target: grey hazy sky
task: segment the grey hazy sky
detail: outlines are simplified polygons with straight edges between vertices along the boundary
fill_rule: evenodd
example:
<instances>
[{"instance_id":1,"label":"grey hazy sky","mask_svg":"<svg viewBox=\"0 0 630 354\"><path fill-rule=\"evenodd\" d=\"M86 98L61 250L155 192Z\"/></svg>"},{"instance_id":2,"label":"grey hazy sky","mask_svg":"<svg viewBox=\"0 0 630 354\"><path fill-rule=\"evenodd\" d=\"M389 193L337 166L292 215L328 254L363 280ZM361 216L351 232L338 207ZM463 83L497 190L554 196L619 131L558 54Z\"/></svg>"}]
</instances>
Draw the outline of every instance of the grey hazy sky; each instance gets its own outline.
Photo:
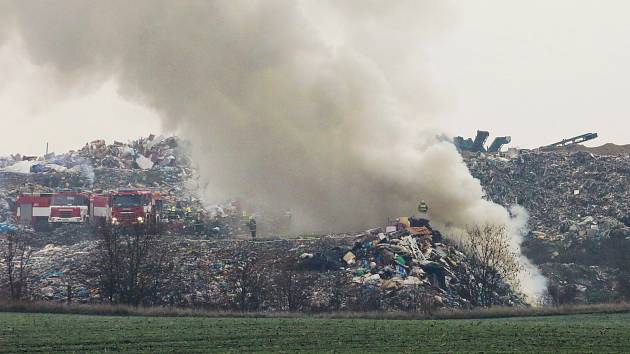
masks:
<instances>
[{"instance_id":1,"label":"grey hazy sky","mask_svg":"<svg viewBox=\"0 0 630 354\"><path fill-rule=\"evenodd\" d=\"M448 29L436 35L425 48L424 61L418 63L431 82L427 84L438 102L434 113L444 130L451 135L473 135L476 129L490 130L492 135L512 135L514 146L533 147L584 132L597 131L601 137L591 145L598 145L607 142L630 143L630 65L630 22L626 20L630 9L630 1L589 1L567 0L541 1L477 0L473 1L450 1ZM152 110L120 98L115 80L111 79L100 85L82 86L69 93L55 86L52 73L46 68L30 64L18 38L13 38L0 47L0 122L3 128L0 155L17 152L42 153L46 141L50 142L52 150L61 151L79 147L87 141L99 138L125 140L161 131L159 121Z\"/></svg>"},{"instance_id":2,"label":"grey hazy sky","mask_svg":"<svg viewBox=\"0 0 630 354\"><path fill-rule=\"evenodd\" d=\"M453 28L430 48L428 70L432 75L437 95L444 101L439 115L445 128L454 133L473 134L476 128L482 128L498 134L512 135L514 144L532 148L561 138L594 130L601 136L590 145L599 145L607 142L630 143L630 23L626 17L630 12L630 1L618 0L592 1L584 0L477 0L473 1L454 1Z\"/></svg>"},{"instance_id":3,"label":"grey hazy sky","mask_svg":"<svg viewBox=\"0 0 630 354\"><path fill-rule=\"evenodd\" d=\"M50 143L50 151L63 152L81 147L85 142L104 137L109 143L115 139L123 141L161 131L159 120L151 109L122 99L117 92L117 86L114 80L108 80L101 85L76 87L73 92L68 92L54 84L53 74L46 68L37 66L30 63L19 40L13 39L0 48L0 122L3 129L0 145L0 156L18 152L25 154L44 154L46 141Z\"/></svg>"}]
</instances>

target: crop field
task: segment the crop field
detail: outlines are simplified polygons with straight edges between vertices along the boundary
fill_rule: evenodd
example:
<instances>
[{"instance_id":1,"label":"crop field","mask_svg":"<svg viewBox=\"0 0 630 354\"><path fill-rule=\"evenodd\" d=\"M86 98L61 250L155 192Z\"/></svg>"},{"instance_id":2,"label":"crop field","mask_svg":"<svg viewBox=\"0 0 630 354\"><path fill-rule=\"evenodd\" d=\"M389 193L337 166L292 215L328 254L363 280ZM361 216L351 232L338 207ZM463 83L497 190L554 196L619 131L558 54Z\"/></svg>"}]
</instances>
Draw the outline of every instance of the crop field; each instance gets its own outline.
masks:
<instances>
[{"instance_id":1,"label":"crop field","mask_svg":"<svg viewBox=\"0 0 630 354\"><path fill-rule=\"evenodd\" d=\"M429 352L468 351L500 352L509 351L524 352L630 352L630 314L604 314L462 320L391 320L299 318L245 318L118 316L0 313L0 352L110 352L114 351L137 352L246 352L251 351L284 352L298 351L307 352L400 352L423 351Z\"/></svg>"}]
</instances>

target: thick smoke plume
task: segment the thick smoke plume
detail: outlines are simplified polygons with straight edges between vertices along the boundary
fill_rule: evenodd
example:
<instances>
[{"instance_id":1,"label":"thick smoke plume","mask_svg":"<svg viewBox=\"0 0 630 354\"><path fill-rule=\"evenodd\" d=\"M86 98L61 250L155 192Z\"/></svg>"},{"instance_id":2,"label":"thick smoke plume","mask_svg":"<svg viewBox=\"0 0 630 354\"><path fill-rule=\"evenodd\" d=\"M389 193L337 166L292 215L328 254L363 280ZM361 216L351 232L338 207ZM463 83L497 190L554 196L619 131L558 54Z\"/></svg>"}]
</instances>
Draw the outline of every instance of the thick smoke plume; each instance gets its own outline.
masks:
<instances>
[{"instance_id":1,"label":"thick smoke plume","mask_svg":"<svg viewBox=\"0 0 630 354\"><path fill-rule=\"evenodd\" d=\"M436 107L426 87L427 78L422 75L422 49L427 40L441 31L446 15L438 1L278 1L274 0L186 1L100 1L68 0L59 1L19 1L2 4L10 32L0 38L16 35L22 39L33 61L56 69L67 85L115 78L125 96L151 106L161 114L165 130L174 131L191 140L208 201L238 196L262 211L291 209L298 231L356 230L384 223L387 217L412 214L421 198L429 203L432 222L454 232L472 224L490 222L512 225L515 250L520 243L520 226L505 208L484 200L480 183L472 178L458 153L450 143L439 140L429 116ZM541 287L525 283L528 294Z\"/></svg>"}]
</instances>

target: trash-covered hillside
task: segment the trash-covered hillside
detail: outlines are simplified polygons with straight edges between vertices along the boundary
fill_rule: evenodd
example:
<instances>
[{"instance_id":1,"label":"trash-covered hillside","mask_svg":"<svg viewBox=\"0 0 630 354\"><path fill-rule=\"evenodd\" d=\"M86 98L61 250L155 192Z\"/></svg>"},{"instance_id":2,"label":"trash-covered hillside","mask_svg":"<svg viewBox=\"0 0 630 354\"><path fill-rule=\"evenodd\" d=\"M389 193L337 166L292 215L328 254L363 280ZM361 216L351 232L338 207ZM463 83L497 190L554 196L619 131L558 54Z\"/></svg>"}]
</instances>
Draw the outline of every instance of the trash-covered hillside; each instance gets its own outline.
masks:
<instances>
[{"instance_id":1,"label":"trash-covered hillside","mask_svg":"<svg viewBox=\"0 0 630 354\"><path fill-rule=\"evenodd\" d=\"M559 149L552 151L535 151L525 150L515 153L501 155L480 153L464 153L465 160L474 177L479 179L489 199L503 205L519 204L524 206L530 214L529 224L530 232L523 245L524 253L536 263L550 280L549 293L550 301L557 303L586 303L629 300L628 283L630 279L627 269L630 262L627 255L620 251L629 249L630 239L630 154L622 148L613 149L593 149L611 154L597 154L577 149Z\"/></svg>"},{"instance_id":2,"label":"trash-covered hillside","mask_svg":"<svg viewBox=\"0 0 630 354\"><path fill-rule=\"evenodd\" d=\"M229 201L224 205L203 206L198 196L193 167L189 156L187 143L174 136L168 137L151 135L147 137L125 143L116 141L110 144L102 140L98 140L87 143L80 149L60 154L51 153L43 157L25 156L18 154L8 157L0 158L0 222L8 220L15 216L15 202L20 193L34 193L53 192L66 189L79 189L93 192L110 191L122 189L148 189L160 192L166 212L170 213L169 218L182 220L169 225L176 232L182 232L182 227L203 224L204 228L188 228L187 232L206 232L205 226L222 236L234 235L239 232L240 222L237 211Z\"/></svg>"},{"instance_id":3,"label":"trash-covered hillside","mask_svg":"<svg viewBox=\"0 0 630 354\"><path fill-rule=\"evenodd\" d=\"M273 294L288 275L301 294L300 310L356 309L368 296L375 309L405 309L421 299L435 307L466 308L476 304L466 256L431 228L394 229L385 227L354 235L321 235L304 239L248 241L247 213L236 200L223 205L203 206L196 193L194 169L185 144L177 137L151 136L126 143L94 141L77 150L38 158L16 155L0 159L0 220L6 232L14 227L16 196L26 192L45 192L68 188L107 190L126 188L150 188L162 192L169 217L163 240L169 246L168 275L162 279L160 293L150 300L154 303L232 308L246 305L259 309L280 310L295 309L295 304L279 304L270 299L239 300L231 284L244 270L263 269L265 294ZM629 187L630 159L628 154L597 155L589 152L560 150L546 152L525 150L508 154L463 152L464 158L473 175L481 181L489 199L502 205L521 204L530 212L529 233L523 245L524 253L537 264L550 281L546 303L581 303L613 301L625 298L628 290L625 253L630 235ZM88 270L93 269L99 238L91 227L84 225L68 225L43 232L28 231L32 253L32 298L61 301L70 297L83 302L103 302L103 293ZM506 285L496 303L506 305L520 304L524 301ZM338 288L339 300L326 300L331 292L319 290L331 284Z\"/></svg>"},{"instance_id":4,"label":"trash-covered hillside","mask_svg":"<svg viewBox=\"0 0 630 354\"><path fill-rule=\"evenodd\" d=\"M159 191L164 198L165 227L160 238L140 241L146 252L146 265L131 277L124 255L112 256L112 250L105 250L103 229L87 225L65 225L42 231L20 226L28 240L28 278L28 298L45 301L95 303L111 301L152 305L195 306L222 310L275 311L399 310L430 311L441 308L470 308L479 305L478 285L466 255L444 238L425 219L420 226L402 225L381 227L357 234L314 235L282 239L268 232L267 238L251 241L246 223L248 212L238 201L229 201L222 205L204 206L196 194L194 169L185 144L178 137L151 136L126 143L94 141L77 150L62 154L50 154L42 158L15 155L0 160L0 221L9 226L14 223L16 198L21 193L53 192L65 188L79 188L95 191L129 188L148 188ZM494 289L493 302L498 305L524 305L524 298L503 282ZM115 258L119 270L104 280L103 265L111 261ZM121 235L117 242L126 247L134 238ZM4 247L8 239L0 237Z\"/></svg>"},{"instance_id":5,"label":"trash-covered hillside","mask_svg":"<svg viewBox=\"0 0 630 354\"><path fill-rule=\"evenodd\" d=\"M145 305L169 305L202 307L220 310L275 311L370 311L385 310L408 311L429 311L437 309L464 309L473 307L477 302L471 291L471 275L466 256L455 248L442 241L430 228L425 227L414 231L382 232L375 230L357 235L329 235L318 237L287 239L269 239L257 241L193 238L166 236L161 240L161 254L167 257L160 269L152 268L156 278L144 274L155 282L151 287L151 294L141 302ZM108 295L96 277L90 275L97 271L99 262L98 241L89 239L65 245L50 243L35 249L32 255L32 299L61 302L99 303L107 300ZM523 299L505 285L498 290L497 305L523 305Z\"/></svg>"},{"instance_id":6,"label":"trash-covered hillside","mask_svg":"<svg viewBox=\"0 0 630 354\"><path fill-rule=\"evenodd\" d=\"M186 151L185 143L176 137L151 136L126 143L116 142L109 144L102 140L93 141L78 150L60 154L52 153L43 157L31 157L18 154L8 157L0 158L0 189L12 196L18 192L38 192L53 191L63 188L81 188L95 190L110 190L124 188L157 188L167 195L186 197L185 182L190 181L193 173L190 159Z\"/></svg>"}]
</instances>

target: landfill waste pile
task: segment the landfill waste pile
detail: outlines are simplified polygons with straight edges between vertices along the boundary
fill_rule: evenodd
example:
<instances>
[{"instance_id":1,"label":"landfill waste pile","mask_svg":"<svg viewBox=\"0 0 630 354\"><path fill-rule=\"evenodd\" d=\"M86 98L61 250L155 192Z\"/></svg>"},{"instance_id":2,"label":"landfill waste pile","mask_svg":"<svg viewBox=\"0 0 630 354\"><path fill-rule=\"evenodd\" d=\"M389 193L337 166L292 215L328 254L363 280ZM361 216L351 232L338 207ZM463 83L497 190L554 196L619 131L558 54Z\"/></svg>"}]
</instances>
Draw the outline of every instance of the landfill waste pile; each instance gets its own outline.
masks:
<instances>
[{"instance_id":1,"label":"landfill waste pile","mask_svg":"<svg viewBox=\"0 0 630 354\"><path fill-rule=\"evenodd\" d=\"M321 312L326 311L375 311L379 310L426 311L474 307L476 299L471 298L470 277L466 256L442 240L440 234L427 226L401 230L374 229L358 235L335 235L298 239L277 239L256 241L236 240L208 240L166 236L159 240L168 256L167 267L169 272L161 273L151 288L151 294L140 303L147 305L166 305L224 310ZM103 278L96 275L98 267L96 263L102 256L102 241L92 239L64 245L52 243L39 247L33 246L29 265L30 299L61 302L100 303L105 301ZM506 285L498 290L501 294L497 304L509 306L524 305L523 299Z\"/></svg>"},{"instance_id":2,"label":"landfill waste pile","mask_svg":"<svg viewBox=\"0 0 630 354\"><path fill-rule=\"evenodd\" d=\"M553 302L576 303L591 303L627 299L623 292L623 281L619 280L620 269L627 268L630 264L623 266L610 264L611 245L616 239L625 240L621 247L630 242L630 154L623 152L607 155L597 155L589 152L562 149L548 152L524 150L503 155L479 154L464 154L464 159L474 177L480 180L488 199L503 205L520 204L530 213L529 226L530 231L522 247L525 254L540 266L545 276L550 280L549 295L555 298Z\"/></svg>"},{"instance_id":3,"label":"landfill waste pile","mask_svg":"<svg viewBox=\"0 0 630 354\"><path fill-rule=\"evenodd\" d=\"M15 203L18 195L22 193L42 193L53 192L65 189L81 189L95 192L122 189L152 189L160 192L169 220L174 220L167 231L176 233L186 229L186 233L210 233L223 236L233 236L242 233L240 209L234 208L231 202L209 207L204 206L197 194L195 171L187 154L188 144L175 136L169 137L151 135L128 143L114 142L108 145L104 140L92 141L80 149L62 154L52 153L42 157L23 156L19 154L0 158L0 222L7 222L12 220L15 214Z\"/></svg>"},{"instance_id":4,"label":"landfill waste pile","mask_svg":"<svg viewBox=\"0 0 630 354\"><path fill-rule=\"evenodd\" d=\"M4 189L19 189L24 192L41 192L52 191L62 188L80 188L108 190L122 188L146 188L156 187L181 188L182 182L192 175L191 161L184 152L186 144L176 137L151 136L126 143L117 142L107 145L104 140L97 140L87 144L81 149L61 154L52 153L39 158L23 156L18 154L3 158L0 171L0 186Z\"/></svg>"},{"instance_id":5,"label":"landfill waste pile","mask_svg":"<svg viewBox=\"0 0 630 354\"><path fill-rule=\"evenodd\" d=\"M448 243L437 230L432 229L427 219L416 219L418 227L389 227L371 230L357 237L353 248L345 253L342 258L348 270L353 275L352 282L379 288L386 293L395 292L408 287L419 287L428 293L432 289L437 291L433 298L438 304L451 308L469 308L480 304L482 300L472 297L471 287L480 286L471 272L467 256ZM495 305L511 306L524 305L523 299L506 284L502 284L496 291L497 293Z\"/></svg>"},{"instance_id":6,"label":"landfill waste pile","mask_svg":"<svg viewBox=\"0 0 630 354\"><path fill-rule=\"evenodd\" d=\"M325 236L308 239L243 241L248 229L243 223L245 212L238 202L205 207L196 195L194 167L186 154L186 143L176 138L150 136L126 143L95 141L76 151L37 158L15 155L0 160L0 234L15 232L14 210L17 195L24 192L48 192L64 188L82 188L93 191L126 188L149 188L160 191L164 198L164 211L167 223L161 240L169 257L168 274L159 281L160 289L147 303L227 309L311 311L374 309L416 310L425 305L431 308L470 308L480 303L473 297L475 284L466 256L426 223L405 228L390 226L354 235ZM622 252L630 241L630 156L624 153L605 155L569 150L543 151L512 151L506 154L461 152L468 167L484 188L488 199L506 206L519 203L529 211L529 232L522 246L524 253L538 265L550 282L547 303L586 303L630 299L629 268ZM89 225L65 225L46 232L35 232L27 227L22 231L31 233L33 297L63 302L71 293L72 301L101 302L102 290L93 272L98 239ZM523 299L506 285L497 290L497 305L522 305ZM245 285L261 289L255 297ZM219 235L233 238L221 241Z\"/></svg>"},{"instance_id":7,"label":"landfill waste pile","mask_svg":"<svg viewBox=\"0 0 630 354\"><path fill-rule=\"evenodd\" d=\"M50 300L67 301L69 297L79 302L85 302L99 296L96 278L85 276L91 273L91 257L95 254L96 241L82 241L71 245L61 245L49 244L39 249L34 250L30 259L31 267L30 271L31 281L30 285L32 294L31 298L37 300Z\"/></svg>"},{"instance_id":8,"label":"landfill waste pile","mask_svg":"<svg viewBox=\"0 0 630 354\"><path fill-rule=\"evenodd\" d=\"M579 222L582 217L591 216L595 218L608 217L622 221L630 215L630 206L628 202L630 195L630 157L626 155L618 155L600 156L585 152L566 153L562 152L532 152L523 152L512 158L497 157L489 155L468 155L466 161L473 176L479 179L491 201L504 205L518 204L524 206L530 213L530 228L534 231L543 232L553 238L558 232L560 224L574 221Z\"/></svg>"},{"instance_id":9,"label":"landfill waste pile","mask_svg":"<svg viewBox=\"0 0 630 354\"><path fill-rule=\"evenodd\" d=\"M28 236L29 298L48 301L98 303L117 298L104 285L102 270L104 242L92 224L64 225L37 232L24 224L17 230L13 219L17 195L26 192L52 192L65 188L81 188L89 191L150 188L161 192L164 202L163 211L165 226L158 240L160 265L146 268L156 276L145 282L154 284L148 296L139 301L143 304L189 306L226 310L271 311L347 311L384 310L427 311L439 308L469 308L479 305L470 287L478 286L470 272L466 256L442 238L439 232L431 228L427 220L417 227L389 226L354 235L328 235L297 239L243 240L242 236L249 231L242 221L248 217L239 202L233 201L222 205L204 206L196 195L194 167L186 154L186 144L175 137L166 138L151 136L126 143L93 141L76 151L38 158L15 155L0 160L0 221L6 221L4 234L18 232ZM498 290L497 305L524 305L523 299L505 284ZM283 211L265 224L277 224L279 229L286 230L291 217L290 211ZM0 243L7 241L0 233Z\"/></svg>"}]
</instances>

